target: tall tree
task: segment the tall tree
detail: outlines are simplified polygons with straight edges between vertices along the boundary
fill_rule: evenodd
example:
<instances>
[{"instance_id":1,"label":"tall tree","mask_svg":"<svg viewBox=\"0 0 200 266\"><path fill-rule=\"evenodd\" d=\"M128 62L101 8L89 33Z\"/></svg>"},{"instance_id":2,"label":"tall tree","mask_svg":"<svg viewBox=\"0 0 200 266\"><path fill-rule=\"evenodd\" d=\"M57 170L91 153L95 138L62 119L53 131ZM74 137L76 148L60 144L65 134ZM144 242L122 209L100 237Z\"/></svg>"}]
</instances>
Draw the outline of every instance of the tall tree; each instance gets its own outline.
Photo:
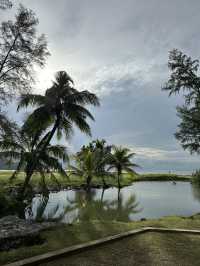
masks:
<instances>
[{"instance_id":1,"label":"tall tree","mask_svg":"<svg viewBox=\"0 0 200 266\"><path fill-rule=\"evenodd\" d=\"M34 81L34 67L36 66L43 67L45 63L46 59L49 54L47 47L47 43L44 34L39 36L37 33L37 27L39 22L36 16L32 10L28 9L21 5L20 5L16 15L14 21L9 20L1 23L0 32L0 94L1 104L8 100L8 98L12 97L18 93L30 91L32 85ZM9 4L9 1L4 2L3 7Z\"/></svg>"},{"instance_id":2,"label":"tall tree","mask_svg":"<svg viewBox=\"0 0 200 266\"><path fill-rule=\"evenodd\" d=\"M56 78L52 85L50 89L47 89L45 95L26 94L22 95L19 104L18 108L26 107L30 105L37 107L33 112L28 118L23 127L25 131L35 136L35 139L33 139L33 147L35 146L35 142L38 137L37 135L40 130L44 128L51 128L48 132L43 138L40 142L37 147L38 154L37 160L41 159L40 158L40 154L42 155L46 150L56 132L59 139L63 134L68 138L73 132L73 125L77 126L81 131L87 134L91 135L90 127L87 121L86 122L87 118L94 119L91 113L84 107L88 104L99 105L98 97L94 94L87 91L79 91L73 87L73 81L65 71L61 71L56 74ZM30 180L34 172L35 165L38 161L34 161L30 166L28 175L27 179Z\"/></svg>"},{"instance_id":3,"label":"tall tree","mask_svg":"<svg viewBox=\"0 0 200 266\"><path fill-rule=\"evenodd\" d=\"M31 131L45 124L48 125L52 125L52 128L50 132L46 137L43 148L48 145L56 132L58 138L62 137L63 132L67 139L73 132L73 125L77 126L81 131L91 136L91 132L90 127L87 121L88 118L94 120L94 118L87 108L84 106L89 105L99 106L99 101L98 97L94 94L86 90L82 91L75 90L73 81L69 75L65 71L61 71L56 73L55 80L50 88L46 90L45 95L29 94L22 95L19 104L18 109L29 106L36 106L36 108L27 121L25 125L31 129Z\"/></svg>"},{"instance_id":4,"label":"tall tree","mask_svg":"<svg viewBox=\"0 0 200 266\"><path fill-rule=\"evenodd\" d=\"M121 188L121 184L120 180L122 176L122 172L126 172L134 174L135 173L134 168L139 166L131 161L131 160L135 154L136 153L131 153L129 149L121 147L113 146L113 150L109 160L109 165L110 165L108 169L111 170L115 170L117 174L118 187L119 189Z\"/></svg>"},{"instance_id":5,"label":"tall tree","mask_svg":"<svg viewBox=\"0 0 200 266\"><path fill-rule=\"evenodd\" d=\"M177 116L181 119L181 123L178 125L178 129L175 136L180 142L183 148L188 150L192 153L200 153L200 86L199 65L199 60L194 60L190 57L184 54L180 50L175 49L170 52L168 66L171 72L170 78L163 88L163 90L168 91L170 96L174 94L183 94L184 104L181 106L177 106Z\"/></svg>"}]
</instances>

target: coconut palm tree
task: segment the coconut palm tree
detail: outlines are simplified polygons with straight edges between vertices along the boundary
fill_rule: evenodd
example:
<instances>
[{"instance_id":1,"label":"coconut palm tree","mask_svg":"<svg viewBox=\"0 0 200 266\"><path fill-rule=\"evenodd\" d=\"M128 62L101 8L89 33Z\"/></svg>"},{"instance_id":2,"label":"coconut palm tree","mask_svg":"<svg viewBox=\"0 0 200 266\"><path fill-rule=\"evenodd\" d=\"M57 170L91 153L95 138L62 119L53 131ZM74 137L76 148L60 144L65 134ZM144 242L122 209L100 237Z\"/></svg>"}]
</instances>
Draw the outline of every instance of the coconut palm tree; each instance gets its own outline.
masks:
<instances>
[{"instance_id":1,"label":"coconut palm tree","mask_svg":"<svg viewBox=\"0 0 200 266\"><path fill-rule=\"evenodd\" d=\"M73 132L73 125L77 126L81 131L91 136L91 132L89 124L87 122L87 118L94 120L94 118L85 106L89 104L96 106L100 105L98 97L94 94L86 90L80 91L74 88L74 83L70 76L64 71L56 72L55 80L50 88L46 90L45 95L31 94L26 94L21 96L18 107L18 110L23 107L27 107L31 105L36 108L27 120L25 126L28 128L39 130L37 128L44 124L47 126L53 125L48 135L43 142L43 150L48 145L56 132L59 139L63 134L68 138Z\"/></svg>"},{"instance_id":2,"label":"coconut palm tree","mask_svg":"<svg viewBox=\"0 0 200 266\"><path fill-rule=\"evenodd\" d=\"M131 160L135 154L136 153L131 153L129 149L121 147L113 146L111 155L110 156L108 163L109 164L108 171L113 170L117 172L117 176L118 186L119 190L121 188L121 184L120 181L122 174L122 172L135 173L134 168L139 166L131 161Z\"/></svg>"},{"instance_id":3,"label":"coconut palm tree","mask_svg":"<svg viewBox=\"0 0 200 266\"><path fill-rule=\"evenodd\" d=\"M77 157L78 155L80 159L84 160L84 158L87 154L89 150L95 156L97 156L98 162L98 169L96 169L97 174L98 173L102 173L101 178L103 183L103 187L106 188L107 188L107 183L106 185L105 177L109 175L111 176L112 175L107 172L107 168L108 158L109 158L112 146L107 145L105 140L104 139L100 140L98 139L91 142L86 146L82 146L81 150L77 153Z\"/></svg>"},{"instance_id":4,"label":"coconut palm tree","mask_svg":"<svg viewBox=\"0 0 200 266\"><path fill-rule=\"evenodd\" d=\"M101 152L98 150L92 151L88 148L85 148L81 153L77 153L74 157L76 166L70 165L70 169L71 169L73 174L83 177L86 182L86 186L87 190L90 190L92 178L97 177L102 179L104 184L104 177L109 176L107 175L111 176L111 173L105 171L104 166L106 159L106 158L102 156Z\"/></svg>"},{"instance_id":5,"label":"coconut palm tree","mask_svg":"<svg viewBox=\"0 0 200 266\"><path fill-rule=\"evenodd\" d=\"M50 88L46 90L45 95L29 94L22 95L19 101L18 110L23 107L34 106L36 108L26 121L23 127L23 130L34 136L32 147L37 146L37 160L39 160L40 154L42 155L46 150L56 132L58 138L62 138L63 132L67 139L73 132L73 125L75 125L83 132L91 136L90 126L87 122L87 118L94 120L92 114L84 107L88 104L98 106L99 102L98 97L94 94L87 91L79 91L74 88L72 79L65 71L61 71L56 74L55 80ZM37 163L34 159L29 166L31 166L27 174L27 180L30 180ZM36 143L40 134L41 129L43 130L52 127L39 143Z\"/></svg>"},{"instance_id":6,"label":"coconut palm tree","mask_svg":"<svg viewBox=\"0 0 200 266\"><path fill-rule=\"evenodd\" d=\"M68 157L65 147L60 145L48 145L44 151L39 147L42 147L41 142L43 142L43 137L44 131L42 130L38 133L37 131L37 137L27 132L23 129L19 128L16 124L13 124L8 135L8 130L5 135L1 135L0 146L0 157L4 160L9 163L17 162L18 164L17 168L11 176L11 180L17 177L20 171L24 171L26 176L24 182L22 190L22 196L24 196L25 191L29 184L32 174L36 172L40 174L41 178L41 184L43 189L46 189L45 176L48 172L51 178L58 183L58 182L54 173L55 171L59 172L62 176L67 176L62 166L61 161L67 161Z\"/></svg>"}]
</instances>

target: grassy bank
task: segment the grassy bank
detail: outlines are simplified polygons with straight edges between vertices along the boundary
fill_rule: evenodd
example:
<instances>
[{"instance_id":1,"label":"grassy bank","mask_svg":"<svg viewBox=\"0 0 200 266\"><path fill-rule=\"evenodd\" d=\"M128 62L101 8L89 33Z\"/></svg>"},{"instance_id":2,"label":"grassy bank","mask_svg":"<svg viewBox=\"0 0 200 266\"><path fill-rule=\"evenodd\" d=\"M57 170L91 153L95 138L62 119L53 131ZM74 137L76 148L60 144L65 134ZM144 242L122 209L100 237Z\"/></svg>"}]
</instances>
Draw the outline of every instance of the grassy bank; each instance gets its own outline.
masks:
<instances>
[{"instance_id":1,"label":"grassy bank","mask_svg":"<svg viewBox=\"0 0 200 266\"><path fill-rule=\"evenodd\" d=\"M122 186L126 186L130 185L134 182L143 181L189 181L191 180L191 176L187 176L172 174L142 174L138 175L128 174L123 174L122 178L121 179L121 184ZM69 178L63 177L57 174L55 174L59 183L59 186L51 179L49 175L46 176L46 183L50 190L51 189L66 188L70 187L74 188L79 187L83 185L85 185L85 181L82 177L73 175L72 174ZM7 188L11 186L17 186L22 184L24 179L24 174L23 172L11 183L10 184L9 179L12 173L11 171L0 171L0 188ZM40 176L37 174L35 174L32 179L30 184L34 187L39 187L40 185ZM117 179L112 177L106 178L106 180L107 186L112 186L117 187ZM92 184L92 186L96 187L101 186L103 185L102 180L101 178L93 177Z\"/></svg>"},{"instance_id":2,"label":"grassy bank","mask_svg":"<svg viewBox=\"0 0 200 266\"><path fill-rule=\"evenodd\" d=\"M0 252L0 265L13 261L32 256L59 249L77 244L86 242L107 236L134 229L149 226L172 228L199 229L200 231L200 215L195 215L189 218L179 217L166 217L161 219L142 221L128 223L116 222L108 222L90 221L82 223L77 223L73 225L63 225L53 229L42 232L41 235L46 241L44 244L35 246L28 247L22 247L18 249L7 252ZM176 243L177 235L175 235L174 240L175 241L170 243L176 252ZM188 239L186 238L182 240L182 245L188 248ZM157 244L159 248L162 248L162 240L163 239L159 238ZM123 245L120 247L123 248Z\"/></svg>"}]
</instances>

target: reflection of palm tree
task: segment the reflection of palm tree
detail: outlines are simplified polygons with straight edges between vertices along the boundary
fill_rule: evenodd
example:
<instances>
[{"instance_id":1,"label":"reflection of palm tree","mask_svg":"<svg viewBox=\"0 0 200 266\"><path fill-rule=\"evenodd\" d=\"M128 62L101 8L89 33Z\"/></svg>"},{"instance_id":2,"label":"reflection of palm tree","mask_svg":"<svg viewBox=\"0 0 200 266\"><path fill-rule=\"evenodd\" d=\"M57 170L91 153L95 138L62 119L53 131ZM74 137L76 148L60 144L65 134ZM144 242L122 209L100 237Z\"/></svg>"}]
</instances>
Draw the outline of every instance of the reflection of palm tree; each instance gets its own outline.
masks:
<instances>
[{"instance_id":1,"label":"reflection of palm tree","mask_svg":"<svg viewBox=\"0 0 200 266\"><path fill-rule=\"evenodd\" d=\"M130 222L131 220L130 216L140 211L137 207L138 207L138 203L136 199L135 195L131 195L125 202L123 199L123 194L119 193L119 198L114 200L104 199L104 190L102 190L101 196L97 196L97 190L91 189L89 193L83 190L77 191L75 192L75 196L73 200L67 198L67 202L66 206L62 209L59 201L52 206L48 208L48 198L44 198L44 199L38 207L36 216L37 220L47 219L50 220L66 220L69 216L72 223L73 222L78 221L82 222L96 220L104 222L105 221L117 221Z\"/></svg>"},{"instance_id":2,"label":"reflection of palm tree","mask_svg":"<svg viewBox=\"0 0 200 266\"><path fill-rule=\"evenodd\" d=\"M196 200L200 201L200 183L198 182L194 182L190 183L192 184L192 189L193 195Z\"/></svg>"},{"instance_id":3,"label":"reflection of palm tree","mask_svg":"<svg viewBox=\"0 0 200 266\"><path fill-rule=\"evenodd\" d=\"M131 195L127 201L123 203L123 198L121 194L120 196L120 200L104 200L102 195L104 194L103 189L102 191L101 198L99 199L95 199L96 193L93 189L91 195L89 192L87 193L83 191L81 192L76 193L75 201L74 201L78 210L78 214L77 219L80 221L96 220L107 221L114 221L112 220L128 222L130 221L130 215L138 212L141 211L137 209L138 203L137 204L135 195Z\"/></svg>"},{"instance_id":4,"label":"reflection of palm tree","mask_svg":"<svg viewBox=\"0 0 200 266\"><path fill-rule=\"evenodd\" d=\"M139 204L136 200L136 196L135 195L131 195L125 203L126 204L123 204L123 200L122 195L120 192L118 197L117 204L117 210L116 208L117 216L117 220L122 221L126 221L126 222L130 221L130 214L133 214L141 211L142 210L138 209L137 208Z\"/></svg>"}]
</instances>

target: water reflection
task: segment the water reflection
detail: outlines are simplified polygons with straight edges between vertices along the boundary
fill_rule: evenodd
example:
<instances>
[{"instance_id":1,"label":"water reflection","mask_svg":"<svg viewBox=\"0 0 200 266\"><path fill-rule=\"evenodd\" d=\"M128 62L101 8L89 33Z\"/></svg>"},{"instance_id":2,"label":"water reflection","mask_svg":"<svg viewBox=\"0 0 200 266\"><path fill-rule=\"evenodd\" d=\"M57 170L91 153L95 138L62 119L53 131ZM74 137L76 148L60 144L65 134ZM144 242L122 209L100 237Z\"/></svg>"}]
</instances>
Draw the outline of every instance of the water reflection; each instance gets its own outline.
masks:
<instances>
[{"instance_id":1,"label":"water reflection","mask_svg":"<svg viewBox=\"0 0 200 266\"><path fill-rule=\"evenodd\" d=\"M196 200L200 201L200 182L192 182L191 186L192 188L193 195Z\"/></svg>"},{"instance_id":2,"label":"water reflection","mask_svg":"<svg viewBox=\"0 0 200 266\"><path fill-rule=\"evenodd\" d=\"M38 196L34 198L31 205L26 211L26 218L37 220L58 220L67 223L71 223L79 221L99 220L102 221L120 221L127 222L144 218L150 219L173 215L189 216L200 212L200 185L187 182L177 182L175 186L172 182L138 182L131 186L123 188L120 192L115 188L110 188L105 190L99 189L93 189L89 192L82 190L75 190L62 191L55 193L50 193L48 197L44 197Z\"/></svg>"},{"instance_id":3,"label":"water reflection","mask_svg":"<svg viewBox=\"0 0 200 266\"><path fill-rule=\"evenodd\" d=\"M140 211L138 207L138 203L134 194L127 199L123 199L123 194L119 192L116 194L116 198L111 197L107 197L105 190L92 189L88 192L82 190L76 191L63 191L56 193L50 193L49 197L38 196L34 198L32 203L31 210L31 214L28 212L25 213L27 218L39 221L44 220L58 220L66 223L70 223L82 221L96 220L107 221L122 221L126 222L131 221L131 215Z\"/></svg>"}]
</instances>

